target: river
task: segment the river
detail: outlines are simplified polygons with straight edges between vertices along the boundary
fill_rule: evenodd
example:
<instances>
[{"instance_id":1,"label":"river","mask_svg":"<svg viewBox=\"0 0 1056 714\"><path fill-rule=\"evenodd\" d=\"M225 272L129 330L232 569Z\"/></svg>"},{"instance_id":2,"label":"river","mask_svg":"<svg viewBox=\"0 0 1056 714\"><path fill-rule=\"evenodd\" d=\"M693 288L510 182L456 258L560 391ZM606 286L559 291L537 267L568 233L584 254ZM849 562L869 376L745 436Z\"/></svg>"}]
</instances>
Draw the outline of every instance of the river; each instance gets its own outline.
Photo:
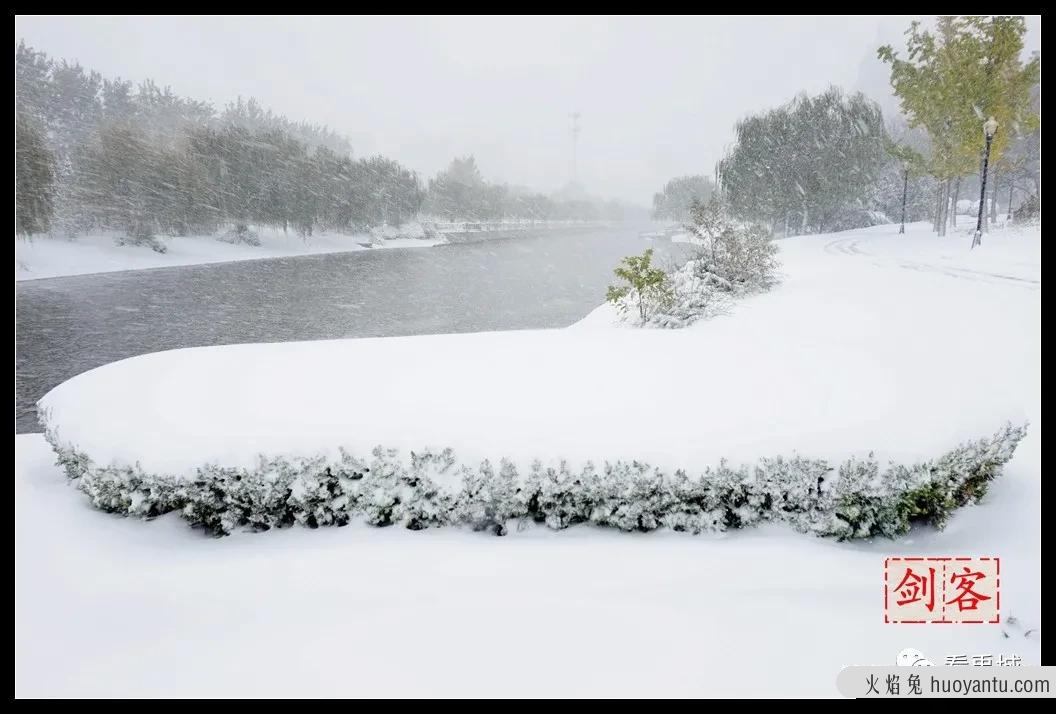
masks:
<instances>
[{"instance_id":1,"label":"river","mask_svg":"<svg viewBox=\"0 0 1056 714\"><path fill-rule=\"evenodd\" d=\"M554 231L541 235L421 248L365 251L119 272L26 281L16 283L16 433L39 431L34 403L49 390L75 375L110 362L154 351L205 345L563 327L573 323L601 303L618 260L652 245L640 235L648 226L626 225L586 230ZM684 251L682 245L658 242L657 255L661 261Z\"/></svg>"}]
</instances>

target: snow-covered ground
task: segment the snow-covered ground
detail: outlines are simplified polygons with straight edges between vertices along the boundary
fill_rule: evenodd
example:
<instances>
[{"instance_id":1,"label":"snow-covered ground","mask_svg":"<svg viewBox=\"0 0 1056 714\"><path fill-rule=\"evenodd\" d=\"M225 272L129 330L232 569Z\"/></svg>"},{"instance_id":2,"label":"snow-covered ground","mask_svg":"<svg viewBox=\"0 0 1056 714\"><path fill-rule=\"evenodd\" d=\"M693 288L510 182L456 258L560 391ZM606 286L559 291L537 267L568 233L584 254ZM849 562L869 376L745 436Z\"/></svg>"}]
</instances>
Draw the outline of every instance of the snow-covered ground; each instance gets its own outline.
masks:
<instances>
[{"instance_id":1,"label":"snow-covered ground","mask_svg":"<svg viewBox=\"0 0 1056 714\"><path fill-rule=\"evenodd\" d=\"M965 440L990 434L1007 419L1031 422L1030 432L982 505L960 510L943 533L920 529L901 541L840 544L773 527L720 535L619 534L581 526L557 533L534 528L497 538L450 529L415 532L362 527L283 530L206 540L171 515L148 523L96 513L62 475L41 435L16 436L16 694L487 695L637 695L836 694L834 678L843 664L889 663L908 646L937 662L956 654L1020 654L1027 665L1039 662L1040 623L1040 229L994 231L971 253L968 233L936 238L920 223L900 237L892 226L781 241L784 283L772 292L737 303L730 313L679 331L616 329L605 306L571 329L192 349L133 358L77 376L44 397L60 436L102 462L140 462L145 469L184 472L204 462L245 463L258 453L311 453L336 448L452 446L461 458L642 458L658 465L698 469L724 456L735 461L791 452L836 460L874 449L882 460L931 458ZM1002 610L1018 619L1014 626L883 625L882 565L888 555L997 555L1002 560Z\"/></svg>"},{"instance_id":2,"label":"snow-covered ground","mask_svg":"<svg viewBox=\"0 0 1056 714\"><path fill-rule=\"evenodd\" d=\"M376 238L369 235L317 234L305 241L292 231L287 235L281 231L265 230L260 233L261 246L225 243L212 236L166 237L162 240L168 251L159 253L146 246L118 246L112 236L94 235L81 236L74 240L52 237L40 237L16 240L16 280L25 280L94 273L200 264L385 248L410 247L429 247L445 242L441 239L404 237Z\"/></svg>"}]
</instances>

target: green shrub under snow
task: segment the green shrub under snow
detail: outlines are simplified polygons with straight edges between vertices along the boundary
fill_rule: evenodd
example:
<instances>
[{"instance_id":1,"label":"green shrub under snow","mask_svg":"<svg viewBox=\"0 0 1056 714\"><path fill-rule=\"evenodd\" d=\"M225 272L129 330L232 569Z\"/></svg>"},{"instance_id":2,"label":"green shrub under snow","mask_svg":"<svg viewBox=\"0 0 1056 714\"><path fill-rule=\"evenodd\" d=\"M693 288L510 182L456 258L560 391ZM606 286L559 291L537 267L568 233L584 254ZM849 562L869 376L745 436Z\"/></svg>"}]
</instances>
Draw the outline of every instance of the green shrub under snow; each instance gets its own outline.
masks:
<instances>
[{"instance_id":1,"label":"green shrub under snow","mask_svg":"<svg viewBox=\"0 0 1056 714\"><path fill-rule=\"evenodd\" d=\"M691 222L685 227L693 237L697 246L695 257L676 269L666 271L652 265L652 249L646 250L643 255L624 258L614 272L620 282L608 288L606 299L613 304L623 320L642 327L681 328L725 310L733 299L749 294L769 290L778 280L777 248L767 228L756 224L743 224L732 221L720 200L714 199L705 203L694 201L690 210Z\"/></svg>"},{"instance_id":2,"label":"green shrub under snow","mask_svg":"<svg viewBox=\"0 0 1056 714\"><path fill-rule=\"evenodd\" d=\"M607 287L606 300L614 305L623 316L634 315L642 323L649 321L654 315L664 310L671 304L674 297L668 277L664 270L652 265L653 248L649 248L639 256L630 256L623 258L614 273L621 282Z\"/></svg>"},{"instance_id":3,"label":"green shrub under snow","mask_svg":"<svg viewBox=\"0 0 1056 714\"><path fill-rule=\"evenodd\" d=\"M797 456L760 459L756 464L733 467L724 461L699 473L665 472L638 461L578 465L533 463L524 471L511 462L462 464L451 450L414 452L407 458L396 451L376 448L368 458L343 452L338 459L261 458L252 470L204 464L190 479L145 472L138 466L101 466L48 428L44 433L58 455L58 462L98 509L147 518L174 511L191 523L219 536L240 529L261 530L298 524L310 527L346 525L355 517L376 526L399 525L412 529L461 525L502 535L516 521L533 521L557 530L582 522L629 531L648 531L663 527L693 533L750 527L763 522L783 522L800 531L842 540L905 534L915 522L942 527L956 508L981 499L1026 432L1026 426L1007 425L991 437L965 443L935 460L907 466L892 464L883 469L872 454L837 464Z\"/></svg>"}]
</instances>

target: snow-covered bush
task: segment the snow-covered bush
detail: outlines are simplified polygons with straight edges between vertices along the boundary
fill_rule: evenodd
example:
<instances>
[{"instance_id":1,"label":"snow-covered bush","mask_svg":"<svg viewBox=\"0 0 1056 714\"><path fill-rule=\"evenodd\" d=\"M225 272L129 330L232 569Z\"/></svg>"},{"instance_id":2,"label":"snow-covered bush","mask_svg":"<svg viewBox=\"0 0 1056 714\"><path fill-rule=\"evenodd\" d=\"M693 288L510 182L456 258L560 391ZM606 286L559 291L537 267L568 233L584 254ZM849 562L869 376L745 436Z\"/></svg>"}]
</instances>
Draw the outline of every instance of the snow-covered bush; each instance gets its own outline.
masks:
<instances>
[{"instance_id":1,"label":"snow-covered bush","mask_svg":"<svg viewBox=\"0 0 1056 714\"><path fill-rule=\"evenodd\" d=\"M709 273L699 260L690 260L681 267L668 273L669 298L666 303L651 312L646 320L639 320L637 324L666 328L680 328L685 327L699 320L722 312L729 304L729 291L724 288L725 281Z\"/></svg>"},{"instance_id":2,"label":"snow-covered bush","mask_svg":"<svg viewBox=\"0 0 1056 714\"><path fill-rule=\"evenodd\" d=\"M321 461L290 461L285 459L260 457L255 469L225 468L212 463L198 469L195 478L179 485L174 500L183 502L181 515L195 525L217 533L229 533L238 528L261 530L290 525L295 521L287 504L290 487L296 475L323 466Z\"/></svg>"},{"instance_id":3,"label":"snow-covered bush","mask_svg":"<svg viewBox=\"0 0 1056 714\"><path fill-rule=\"evenodd\" d=\"M373 451L374 459L371 465L363 468L363 477L358 485L359 496L357 500L360 510L363 514L367 523L377 526L391 526L398 518L397 510L400 504L400 473L388 457L390 453L379 446Z\"/></svg>"},{"instance_id":4,"label":"snow-covered bush","mask_svg":"<svg viewBox=\"0 0 1056 714\"><path fill-rule=\"evenodd\" d=\"M889 224L896 222L886 214L878 210L854 207L845 209L836 215L831 221L831 232L836 232ZM900 213L895 215L900 218Z\"/></svg>"},{"instance_id":5,"label":"snow-covered bush","mask_svg":"<svg viewBox=\"0 0 1056 714\"><path fill-rule=\"evenodd\" d=\"M298 474L291 483L288 504L296 522L307 527L314 528L325 525L344 525L348 523L351 510L352 496L350 485L343 480L336 469L328 466L320 470L309 470Z\"/></svg>"},{"instance_id":6,"label":"snow-covered bush","mask_svg":"<svg viewBox=\"0 0 1056 714\"><path fill-rule=\"evenodd\" d=\"M610 288L608 300L615 305L621 320L640 327L682 328L698 320L721 312L728 304L729 300L724 290L718 287L719 280L706 274L698 260L691 260L682 266L665 273L662 293L643 293L633 288L621 291Z\"/></svg>"},{"instance_id":7,"label":"snow-covered bush","mask_svg":"<svg viewBox=\"0 0 1056 714\"><path fill-rule=\"evenodd\" d=\"M723 204L717 198L705 203L695 202L691 209L692 223L684 228L692 234L698 249L695 257L679 267L665 272L651 265L651 249L641 256L626 257L614 273L626 282L621 286L610 286L606 299L615 305L621 318L637 326L681 328L725 310L733 298L769 289L777 282L778 250L769 231L760 225L739 223L731 220Z\"/></svg>"},{"instance_id":8,"label":"snow-covered bush","mask_svg":"<svg viewBox=\"0 0 1056 714\"><path fill-rule=\"evenodd\" d=\"M591 520L594 524L614 527L626 531L651 531L660 527L664 515L670 507L671 496L662 471L651 469L648 464L635 461L629 464L621 462L606 465L600 477L593 481L594 490Z\"/></svg>"},{"instance_id":9,"label":"snow-covered bush","mask_svg":"<svg viewBox=\"0 0 1056 714\"><path fill-rule=\"evenodd\" d=\"M449 448L438 453L431 451L410 453L410 469L392 469L398 473L399 484L395 522L402 523L411 530L415 530L446 525L452 522L459 493L457 485L460 480L453 452ZM385 454L391 460L398 460L398 453L391 451Z\"/></svg>"},{"instance_id":10,"label":"snow-covered bush","mask_svg":"<svg viewBox=\"0 0 1056 714\"><path fill-rule=\"evenodd\" d=\"M146 222L141 222L131 229L124 235L120 235L115 238L115 243L119 246L145 246L156 252L161 253L167 252L167 247L153 232L147 225Z\"/></svg>"},{"instance_id":11,"label":"snow-covered bush","mask_svg":"<svg viewBox=\"0 0 1056 714\"><path fill-rule=\"evenodd\" d=\"M661 518L662 525L675 531L696 534L703 532L716 532L724 530L726 526L726 508L712 482L705 480L706 476L690 477L684 471L678 470L667 483L671 503Z\"/></svg>"},{"instance_id":12,"label":"snow-covered bush","mask_svg":"<svg viewBox=\"0 0 1056 714\"><path fill-rule=\"evenodd\" d=\"M546 467L537 459L531 465L525 489L527 495L526 512L531 519L538 523L544 523L552 529L562 529L572 525L589 521L596 500L596 474L593 464L588 463L579 471L574 471L564 459L555 466Z\"/></svg>"},{"instance_id":13,"label":"snow-covered bush","mask_svg":"<svg viewBox=\"0 0 1056 714\"><path fill-rule=\"evenodd\" d=\"M767 290L776 283L779 264L777 258L778 249L769 230L759 224L734 222L722 201L714 198L707 203L695 203L691 210L691 223L687 228L696 236L699 247L696 262L696 273L705 281L723 291L731 293L743 293Z\"/></svg>"},{"instance_id":14,"label":"snow-covered bush","mask_svg":"<svg viewBox=\"0 0 1056 714\"><path fill-rule=\"evenodd\" d=\"M497 535L506 535L508 521L524 517L527 513L527 508L517 476L517 470L511 462L503 460L497 472L486 459L476 471L463 467L463 486L458 502L455 521L468 524L475 530L488 530Z\"/></svg>"},{"instance_id":15,"label":"snow-covered bush","mask_svg":"<svg viewBox=\"0 0 1056 714\"><path fill-rule=\"evenodd\" d=\"M255 231L250 230L248 226L240 223L235 225L234 227L217 236L217 240L227 243L247 245L257 247L261 246L261 241L258 235Z\"/></svg>"},{"instance_id":16,"label":"snow-covered bush","mask_svg":"<svg viewBox=\"0 0 1056 714\"><path fill-rule=\"evenodd\" d=\"M1040 215L1040 205L1037 194L1032 194L1026 199L1015 209L1014 215L1016 222L1028 222L1037 220Z\"/></svg>"},{"instance_id":17,"label":"snow-covered bush","mask_svg":"<svg viewBox=\"0 0 1056 714\"><path fill-rule=\"evenodd\" d=\"M639 461L573 465L563 460L549 465L537 460L525 470L504 459L496 470L490 462L463 464L450 449L413 452L406 458L397 450L376 448L369 459L361 459L341 450L339 458L262 458L250 469L205 465L188 478L146 472L139 466L99 465L48 427L46 413L41 416L46 436L67 473L97 508L119 514L148 518L174 511L191 523L219 536L243 529L262 530L299 524L311 527L348 524L355 517L375 526L400 525L412 530L458 524L503 535L514 520L533 521L557 530L583 522L628 531L648 531L663 527L693 533L745 528L765 522L782 522L801 532L843 540L905 534L915 522L942 528L956 508L981 500L1027 430L1008 424L991 437L964 443L935 460L911 465L891 464L884 470L873 455L852 457L835 466L826 461L799 456L764 458L752 465L731 466L724 461L695 476L679 470L669 473Z\"/></svg>"}]
</instances>

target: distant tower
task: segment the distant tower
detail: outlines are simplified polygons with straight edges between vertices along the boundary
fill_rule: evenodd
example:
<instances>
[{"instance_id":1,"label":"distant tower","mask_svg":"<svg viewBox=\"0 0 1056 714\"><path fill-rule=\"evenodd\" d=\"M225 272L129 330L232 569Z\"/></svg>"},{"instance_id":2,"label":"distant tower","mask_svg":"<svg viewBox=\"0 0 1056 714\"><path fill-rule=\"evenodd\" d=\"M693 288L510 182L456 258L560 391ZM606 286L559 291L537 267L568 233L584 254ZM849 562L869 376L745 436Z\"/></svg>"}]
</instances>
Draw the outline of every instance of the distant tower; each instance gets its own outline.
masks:
<instances>
[{"instance_id":1,"label":"distant tower","mask_svg":"<svg viewBox=\"0 0 1056 714\"><path fill-rule=\"evenodd\" d=\"M581 130L579 122L581 115L578 111L569 115L572 120L572 179L573 183L578 182L577 148L579 134Z\"/></svg>"}]
</instances>

